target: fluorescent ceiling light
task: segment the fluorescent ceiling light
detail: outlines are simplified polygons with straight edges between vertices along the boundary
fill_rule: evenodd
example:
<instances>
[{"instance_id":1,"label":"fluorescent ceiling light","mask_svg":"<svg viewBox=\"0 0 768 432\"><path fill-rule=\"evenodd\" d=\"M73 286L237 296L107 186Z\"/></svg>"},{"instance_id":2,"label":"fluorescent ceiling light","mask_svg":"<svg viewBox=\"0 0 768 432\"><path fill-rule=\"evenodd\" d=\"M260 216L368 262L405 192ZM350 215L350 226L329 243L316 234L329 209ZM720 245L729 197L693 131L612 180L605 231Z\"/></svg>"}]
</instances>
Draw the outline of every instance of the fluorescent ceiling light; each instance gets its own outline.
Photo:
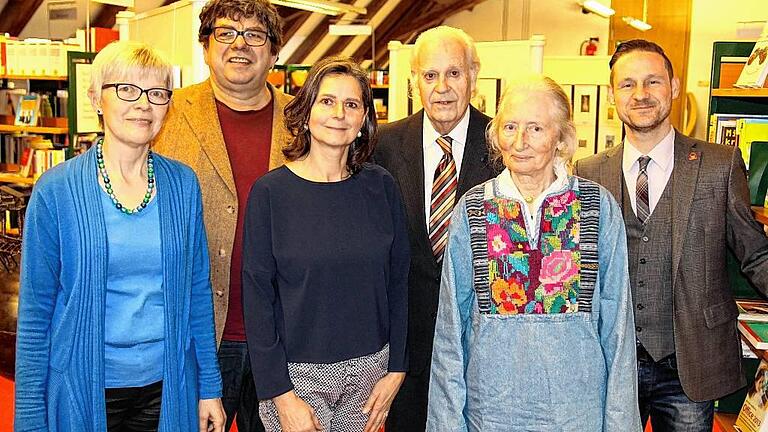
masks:
<instances>
[{"instance_id":1,"label":"fluorescent ceiling light","mask_svg":"<svg viewBox=\"0 0 768 432\"><path fill-rule=\"evenodd\" d=\"M587 0L580 4L583 9L601 16L607 18L615 14L615 10L603 4L596 0Z\"/></svg>"},{"instance_id":2,"label":"fluorescent ceiling light","mask_svg":"<svg viewBox=\"0 0 768 432\"><path fill-rule=\"evenodd\" d=\"M354 24L330 24L328 31L330 35L339 36L366 35L371 35L373 31L372 27L370 25Z\"/></svg>"},{"instance_id":3,"label":"fluorescent ceiling light","mask_svg":"<svg viewBox=\"0 0 768 432\"><path fill-rule=\"evenodd\" d=\"M629 16L626 16L621 19L625 22L630 26L636 29L641 31L645 31L649 30L653 27L646 22Z\"/></svg>"},{"instance_id":4,"label":"fluorescent ceiling light","mask_svg":"<svg viewBox=\"0 0 768 432\"><path fill-rule=\"evenodd\" d=\"M271 0L272 4L320 13L328 15L335 16L345 13L362 14L366 14L367 12L366 8L357 7L350 5L324 0Z\"/></svg>"}]
</instances>

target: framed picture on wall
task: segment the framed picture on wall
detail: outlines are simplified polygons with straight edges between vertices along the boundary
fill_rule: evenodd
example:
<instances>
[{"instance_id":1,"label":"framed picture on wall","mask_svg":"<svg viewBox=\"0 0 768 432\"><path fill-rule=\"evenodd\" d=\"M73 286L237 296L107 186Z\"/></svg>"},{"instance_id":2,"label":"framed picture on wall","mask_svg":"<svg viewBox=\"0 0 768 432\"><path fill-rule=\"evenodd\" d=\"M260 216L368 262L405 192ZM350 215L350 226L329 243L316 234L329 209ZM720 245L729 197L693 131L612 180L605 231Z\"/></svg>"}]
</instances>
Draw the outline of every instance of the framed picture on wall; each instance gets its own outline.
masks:
<instances>
[{"instance_id":1,"label":"framed picture on wall","mask_svg":"<svg viewBox=\"0 0 768 432\"><path fill-rule=\"evenodd\" d=\"M496 115L498 104L501 94L501 86L502 84L500 79L495 79L481 78L477 80L476 92L470 103L480 111L489 116L492 117Z\"/></svg>"}]
</instances>

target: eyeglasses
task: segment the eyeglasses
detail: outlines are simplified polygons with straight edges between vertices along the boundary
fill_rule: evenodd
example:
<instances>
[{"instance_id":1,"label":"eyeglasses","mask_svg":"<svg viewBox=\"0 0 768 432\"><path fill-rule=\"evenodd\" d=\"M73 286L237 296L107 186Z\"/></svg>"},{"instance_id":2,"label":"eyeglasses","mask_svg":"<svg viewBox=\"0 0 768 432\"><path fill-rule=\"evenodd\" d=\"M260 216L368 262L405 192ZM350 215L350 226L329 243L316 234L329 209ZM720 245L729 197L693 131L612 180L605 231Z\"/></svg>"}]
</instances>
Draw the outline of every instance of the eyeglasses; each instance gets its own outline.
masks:
<instances>
[{"instance_id":1,"label":"eyeglasses","mask_svg":"<svg viewBox=\"0 0 768 432\"><path fill-rule=\"evenodd\" d=\"M164 88L155 88L143 89L135 85L127 83L114 83L110 84L105 84L100 88L104 89L114 87L118 98L124 101L133 102L139 100L144 93L146 93L149 103L156 105L165 105L169 103L171 99L172 91Z\"/></svg>"},{"instance_id":2,"label":"eyeglasses","mask_svg":"<svg viewBox=\"0 0 768 432\"><path fill-rule=\"evenodd\" d=\"M261 30L251 29L240 31L230 27L215 27L212 29L214 39L219 42L225 44L230 44L234 43L238 36L242 35L246 44L250 46L256 47L265 45L269 35L268 33Z\"/></svg>"}]
</instances>

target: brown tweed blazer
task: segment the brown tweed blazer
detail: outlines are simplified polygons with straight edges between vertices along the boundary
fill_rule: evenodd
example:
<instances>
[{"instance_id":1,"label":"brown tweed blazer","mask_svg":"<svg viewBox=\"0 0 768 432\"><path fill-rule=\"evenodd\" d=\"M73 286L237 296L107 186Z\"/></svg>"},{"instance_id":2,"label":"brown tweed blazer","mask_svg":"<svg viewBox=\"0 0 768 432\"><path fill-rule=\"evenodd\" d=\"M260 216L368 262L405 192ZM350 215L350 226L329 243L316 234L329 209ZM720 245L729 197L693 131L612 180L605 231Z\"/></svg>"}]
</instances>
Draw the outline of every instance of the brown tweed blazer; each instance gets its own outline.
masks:
<instances>
[{"instance_id":1,"label":"brown tweed blazer","mask_svg":"<svg viewBox=\"0 0 768 432\"><path fill-rule=\"evenodd\" d=\"M163 126L153 144L153 150L161 154L178 160L190 166L198 177L202 192L204 219L207 235L211 269L210 274L213 292L217 341L221 339L228 309L231 259L237 220L238 199L230 162L220 126L211 83L207 81L174 91L173 100ZM293 98L269 86L273 96L273 114L271 146L269 168L273 169L285 163L281 149L290 142L291 136L284 126L284 106Z\"/></svg>"},{"instance_id":2,"label":"brown tweed blazer","mask_svg":"<svg viewBox=\"0 0 768 432\"><path fill-rule=\"evenodd\" d=\"M741 270L764 295L768 295L768 240L751 213L745 165L737 148L694 140L675 130L674 155L674 170L670 180L672 191L672 276L674 337L678 372L684 392L693 401L713 400L733 392L746 384L741 362L741 348L736 324L738 311L734 301L726 268L726 248L730 248L741 263ZM622 171L623 145L575 162L575 174L599 183L608 189L621 205L623 192Z\"/></svg>"}]
</instances>

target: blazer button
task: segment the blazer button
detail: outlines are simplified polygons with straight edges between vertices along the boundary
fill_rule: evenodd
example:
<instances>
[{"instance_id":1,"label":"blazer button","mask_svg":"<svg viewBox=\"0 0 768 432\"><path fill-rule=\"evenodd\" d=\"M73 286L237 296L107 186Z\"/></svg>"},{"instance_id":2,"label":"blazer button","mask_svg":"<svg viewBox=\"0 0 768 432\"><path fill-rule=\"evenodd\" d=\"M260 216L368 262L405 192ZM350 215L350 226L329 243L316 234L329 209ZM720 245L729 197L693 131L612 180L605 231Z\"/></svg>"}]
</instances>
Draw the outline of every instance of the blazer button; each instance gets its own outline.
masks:
<instances>
[{"instance_id":1,"label":"blazer button","mask_svg":"<svg viewBox=\"0 0 768 432\"><path fill-rule=\"evenodd\" d=\"M638 261L642 264L645 264L646 263L646 259L644 258L642 258Z\"/></svg>"},{"instance_id":2,"label":"blazer button","mask_svg":"<svg viewBox=\"0 0 768 432\"><path fill-rule=\"evenodd\" d=\"M233 206L229 205L230 206L227 206L226 210L229 214L233 214L235 210Z\"/></svg>"},{"instance_id":3,"label":"blazer button","mask_svg":"<svg viewBox=\"0 0 768 432\"><path fill-rule=\"evenodd\" d=\"M644 309L644 305L642 304L638 304L637 307L638 310L642 310Z\"/></svg>"},{"instance_id":4,"label":"blazer button","mask_svg":"<svg viewBox=\"0 0 768 432\"><path fill-rule=\"evenodd\" d=\"M638 326L637 325L636 330L638 333L641 332L642 332L642 327Z\"/></svg>"},{"instance_id":5,"label":"blazer button","mask_svg":"<svg viewBox=\"0 0 768 432\"><path fill-rule=\"evenodd\" d=\"M226 255L226 251L224 249L220 249L219 252L219 256L221 257L225 257Z\"/></svg>"},{"instance_id":6,"label":"blazer button","mask_svg":"<svg viewBox=\"0 0 768 432\"><path fill-rule=\"evenodd\" d=\"M218 297L223 297L223 293L224 294L222 290L216 290L215 293Z\"/></svg>"}]
</instances>

